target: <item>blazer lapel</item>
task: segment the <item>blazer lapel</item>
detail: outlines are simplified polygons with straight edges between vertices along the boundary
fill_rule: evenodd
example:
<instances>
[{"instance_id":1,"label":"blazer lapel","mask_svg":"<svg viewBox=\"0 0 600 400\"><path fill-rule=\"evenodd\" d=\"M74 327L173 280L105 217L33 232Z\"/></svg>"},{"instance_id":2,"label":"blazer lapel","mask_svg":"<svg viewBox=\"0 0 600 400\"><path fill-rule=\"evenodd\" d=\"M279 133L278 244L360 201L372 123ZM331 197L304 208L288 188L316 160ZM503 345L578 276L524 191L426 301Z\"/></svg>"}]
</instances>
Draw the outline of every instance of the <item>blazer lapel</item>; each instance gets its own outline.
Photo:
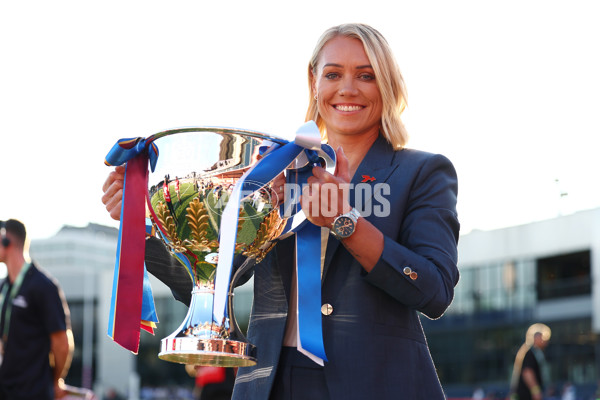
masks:
<instances>
[{"instance_id":1,"label":"blazer lapel","mask_svg":"<svg viewBox=\"0 0 600 400\"><path fill-rule=\"evenodd\" d=\"M391 147L381 133L369 150L360 164L351 180L352 188L356 188L357 184L367 184L373 186L376 184L385 183L397 167L397 164L392 164L396 153ZM324 263L322 281L324 280L333 256L338 250L340 243L341 242L331 235L328 241ZM352 207L356 206L355 201L354 190L351 190L349 202ZM371 195L363 199L363 205L370 205L373 192L371 189Z\"/></svg>"}]
</instances>

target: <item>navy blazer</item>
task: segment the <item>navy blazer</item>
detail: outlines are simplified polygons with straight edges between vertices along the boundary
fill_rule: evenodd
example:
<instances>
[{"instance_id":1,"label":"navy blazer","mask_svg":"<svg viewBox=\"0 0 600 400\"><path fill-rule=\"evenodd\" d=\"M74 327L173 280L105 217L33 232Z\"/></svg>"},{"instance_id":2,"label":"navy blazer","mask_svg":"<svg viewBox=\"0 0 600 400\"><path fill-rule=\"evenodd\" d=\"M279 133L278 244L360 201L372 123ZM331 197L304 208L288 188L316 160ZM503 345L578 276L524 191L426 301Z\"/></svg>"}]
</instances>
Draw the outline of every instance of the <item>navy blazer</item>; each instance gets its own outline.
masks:
<instances>
[{"instance_id":1,"label":"navy blazer","mask_svg":"<svg viewBox=\"0 0 600 400\"><path fill-rule=\"evenodd\" d=\"M419 312L431 318L439 318L451 303L459 276L457 265L457 247L459 228L456 209L457 193L457 177L453 164L443 156L410 149L394 150L381 135L371 147L354 175L352 183L359 184L365 175L375 179L369 180L371 185L386 183L390 191L383 196L389 203L389 216L378 216L373 213L364 217L384 234L384 248L381 257L371 272L367 273L338 240L330 236L327 248L322 283L322 304L328 303L334 309L330 315L322 315L324 346L329 361L325 363L324 370L330 398L347 400L382 399L432 400L444 398L419 318ZM247 339L257 347L257 365L238 369L233 400L268 399L277 369L286 323L289 295L294 262L294 239L281 240L264 260L254 268L254 300ZM378 195L362 199L367 209L378 205Z\"/></svg>"}]
</instances>

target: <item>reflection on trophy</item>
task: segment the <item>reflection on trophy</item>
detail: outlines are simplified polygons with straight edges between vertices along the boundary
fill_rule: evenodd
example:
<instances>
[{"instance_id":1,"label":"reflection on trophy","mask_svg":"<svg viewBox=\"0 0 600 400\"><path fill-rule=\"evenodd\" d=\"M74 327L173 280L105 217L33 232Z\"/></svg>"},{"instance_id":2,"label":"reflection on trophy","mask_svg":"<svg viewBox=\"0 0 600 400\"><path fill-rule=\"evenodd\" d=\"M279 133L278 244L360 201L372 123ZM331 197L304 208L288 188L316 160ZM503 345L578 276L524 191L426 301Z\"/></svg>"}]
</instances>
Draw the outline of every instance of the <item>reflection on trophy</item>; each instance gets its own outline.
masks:
<instances>
[{"instance_id":1,"label":"reflection on trophy","mask_svg":"<svg viewBox=\"0 0 600 400\"><path fill-rule=\"evenodd\" d=\"M285 220L281 218L269 187L257 185L241 200L237 225L237 239L235 245L236 274L229 285L226 316L222 321L214 321L213 314L216 270L223 213L237 181L257 160L259 148L264 139L274 139L256 132L235 130L223 128L195 128L193 132L177 130L167 131L154 135L153 142L160 150L160 155L154 172L149 175L148 203L151 208L150 213L155 230L173 256L186 268L193 282L192 300L186 318L177 330L162 340L159 358L178 363L232 367L256 364L254 346L247 341L237 325L232 306L233 288L237 279L255 263L263 259L285 227Z\"/></svg>"}]
</instances>

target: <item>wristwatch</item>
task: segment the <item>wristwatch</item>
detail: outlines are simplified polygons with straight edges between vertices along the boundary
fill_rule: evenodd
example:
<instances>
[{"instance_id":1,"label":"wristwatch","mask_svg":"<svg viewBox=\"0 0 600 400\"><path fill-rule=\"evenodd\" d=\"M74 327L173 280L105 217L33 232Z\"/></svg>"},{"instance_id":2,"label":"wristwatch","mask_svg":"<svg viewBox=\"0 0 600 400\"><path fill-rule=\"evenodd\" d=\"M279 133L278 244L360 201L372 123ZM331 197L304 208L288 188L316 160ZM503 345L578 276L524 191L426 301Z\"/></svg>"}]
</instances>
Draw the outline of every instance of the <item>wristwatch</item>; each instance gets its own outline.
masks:
<instances>
[{"instance_id":1,"label":"wristwatch","mask_svg":"<svg viewBox=\"0 0 600 400\"><path fill-rule=\"evenodd\" d=\"M355 232L356 226L358 220L361 215L355 207L350 212L340 215L334 219L331 228L331 232L338 240L344 239L349 237Z\"/></svg>"}]
</instances>

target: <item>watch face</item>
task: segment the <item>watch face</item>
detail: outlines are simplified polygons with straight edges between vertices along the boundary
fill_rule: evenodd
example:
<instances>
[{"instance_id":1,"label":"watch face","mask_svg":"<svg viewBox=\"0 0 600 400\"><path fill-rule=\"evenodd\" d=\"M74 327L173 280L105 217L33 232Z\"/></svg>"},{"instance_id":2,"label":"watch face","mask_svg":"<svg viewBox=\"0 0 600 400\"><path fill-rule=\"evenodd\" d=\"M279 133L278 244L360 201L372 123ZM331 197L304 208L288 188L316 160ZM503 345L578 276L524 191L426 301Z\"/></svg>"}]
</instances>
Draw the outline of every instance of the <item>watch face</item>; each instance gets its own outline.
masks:
<instances>
[{"instance_id":1,"label":"watch face","mask_svg":"<svg viewBox=\"0 0 600 400\"><path fill-rule=\"evenodd\" d=\"M339 216L335 221L333 225L333 229L337 236L344 238L348 237L354 232L355 228L355 223L350 217L344 216Z\"/></svg>"}]
</instances>

